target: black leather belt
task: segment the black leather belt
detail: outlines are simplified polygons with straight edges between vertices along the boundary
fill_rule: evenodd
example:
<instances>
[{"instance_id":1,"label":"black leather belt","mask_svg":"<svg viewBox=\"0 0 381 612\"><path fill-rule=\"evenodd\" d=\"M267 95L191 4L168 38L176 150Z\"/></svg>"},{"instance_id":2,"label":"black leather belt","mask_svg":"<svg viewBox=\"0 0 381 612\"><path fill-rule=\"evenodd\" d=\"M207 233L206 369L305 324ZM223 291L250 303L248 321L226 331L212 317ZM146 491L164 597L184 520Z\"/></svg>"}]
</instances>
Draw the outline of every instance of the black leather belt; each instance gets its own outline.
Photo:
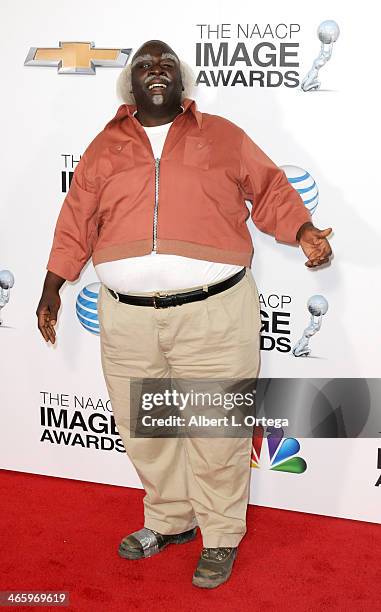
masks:
<instances>
[{"instance_id":1,"label":"black leather belt","mask_svg":"<svg viewBox=\"0 0 381 612\"><path fill-rule=\"evenodd\" d=\"M246 269L242 268L239 272L224 280L208 287L208 292L201 289L180 293L168 295L159 295L160 292L156 292L155 295L146 297L129 295L118 293L113 290L107 289L114 295L116 300L127 304L155 307L156 308L166 308L172 306L176 306L205 299L212 295L215 295L233 286L237 283L244 277Z\"/></svg>"}]
</instances>

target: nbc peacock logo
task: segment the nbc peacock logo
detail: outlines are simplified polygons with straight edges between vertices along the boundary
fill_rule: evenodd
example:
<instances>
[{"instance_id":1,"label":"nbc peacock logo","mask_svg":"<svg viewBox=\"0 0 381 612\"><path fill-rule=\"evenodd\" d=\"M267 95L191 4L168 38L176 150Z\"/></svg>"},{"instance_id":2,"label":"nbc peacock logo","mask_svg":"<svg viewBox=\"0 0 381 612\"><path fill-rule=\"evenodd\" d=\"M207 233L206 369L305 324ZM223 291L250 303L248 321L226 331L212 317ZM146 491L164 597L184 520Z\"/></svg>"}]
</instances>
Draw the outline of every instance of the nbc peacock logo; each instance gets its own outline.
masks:
<instances>
[{"instance_id":1,"label":"nbc peacock logo","mask_svg":"<svg viewBox=\"0 0 381 612\"><path fill-rule=\"evenodd\" d=\"M263 450L264 430L262 426L257 426L254 431L251 461L251 468L266 468L271 470L299 474L305 472L307 468L307 464L305 460L297 455L300 450L300 442L294 438L284 438L284 432L281 427L266 427L267 453Z\"/></svg>"}]
</instances>

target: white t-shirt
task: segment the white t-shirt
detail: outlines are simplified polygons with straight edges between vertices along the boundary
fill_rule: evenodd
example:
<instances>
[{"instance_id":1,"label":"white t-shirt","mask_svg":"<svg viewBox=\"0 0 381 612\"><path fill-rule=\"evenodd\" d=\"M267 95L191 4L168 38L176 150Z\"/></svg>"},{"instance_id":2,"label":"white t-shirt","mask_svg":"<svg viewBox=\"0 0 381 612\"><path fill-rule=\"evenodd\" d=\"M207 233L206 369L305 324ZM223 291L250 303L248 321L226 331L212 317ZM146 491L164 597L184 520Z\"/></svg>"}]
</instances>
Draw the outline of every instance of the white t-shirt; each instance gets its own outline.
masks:
<instances>
[{"instance_id":1,"label":"white t-shirt","mask_svg":"<svg viewBox=\"0 0 381 612\"><path fill-rule=\"evenodd\" d=\"M100 281L109 288L120 293L135 293L181 289L187 289L220 281L238 272L244 266L212 262L169 254L162 254L152 251L149 255L125 258L95 265L95 270ZM171 123L150 127L142 126L149 137L155 158L160 158L164 144ZM160 201L157 213L160 215Z\"/></svg>"}]
</instances>

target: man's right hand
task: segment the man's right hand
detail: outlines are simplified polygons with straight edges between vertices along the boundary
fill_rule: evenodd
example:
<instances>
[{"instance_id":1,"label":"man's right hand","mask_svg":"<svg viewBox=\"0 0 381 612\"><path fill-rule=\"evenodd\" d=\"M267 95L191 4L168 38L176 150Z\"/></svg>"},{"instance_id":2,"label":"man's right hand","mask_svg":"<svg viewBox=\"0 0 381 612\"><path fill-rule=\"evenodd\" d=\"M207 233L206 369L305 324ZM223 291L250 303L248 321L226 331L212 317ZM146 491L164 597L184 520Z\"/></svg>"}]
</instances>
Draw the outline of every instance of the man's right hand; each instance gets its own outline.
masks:
<instances>
[{"instance_id":1,"label":"man's right hand","mask_svg":"<svg viewBox=\"0 0 381 612\"><path fill-rule=\"evenodd\" d=\"M36 314L38 318L38 328L47 343L48 342L55 343L56 335L54 328L57 321L57 317L61 302L59 291L65 280L52 272L48 271L45 280L42 295L36 311Z\"/></svg>"}]
</instances>

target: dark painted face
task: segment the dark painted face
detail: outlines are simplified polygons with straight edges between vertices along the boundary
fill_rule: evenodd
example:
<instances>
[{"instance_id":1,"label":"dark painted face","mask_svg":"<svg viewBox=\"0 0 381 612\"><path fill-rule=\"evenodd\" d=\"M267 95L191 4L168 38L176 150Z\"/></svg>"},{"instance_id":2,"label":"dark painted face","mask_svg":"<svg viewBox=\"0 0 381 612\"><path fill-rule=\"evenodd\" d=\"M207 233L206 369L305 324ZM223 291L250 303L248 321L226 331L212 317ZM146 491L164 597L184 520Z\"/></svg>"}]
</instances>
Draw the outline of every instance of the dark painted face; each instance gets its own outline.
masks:
<instances>
[{"instance_id":1,"label":"dark painted face","mask_svg":"<svg viewBox=\"0 0 381 612\"><path fill-rule=\"evenodd\" d=\"M148 110L152 110L160 108L164 108L168 109L177 107L181 104L182 84L179 60L173 51L167 46L163 44L149 44L140 48L135 54L131 64L131 71L132 89L137 105Z\"/></svg>"}]
</instances>

